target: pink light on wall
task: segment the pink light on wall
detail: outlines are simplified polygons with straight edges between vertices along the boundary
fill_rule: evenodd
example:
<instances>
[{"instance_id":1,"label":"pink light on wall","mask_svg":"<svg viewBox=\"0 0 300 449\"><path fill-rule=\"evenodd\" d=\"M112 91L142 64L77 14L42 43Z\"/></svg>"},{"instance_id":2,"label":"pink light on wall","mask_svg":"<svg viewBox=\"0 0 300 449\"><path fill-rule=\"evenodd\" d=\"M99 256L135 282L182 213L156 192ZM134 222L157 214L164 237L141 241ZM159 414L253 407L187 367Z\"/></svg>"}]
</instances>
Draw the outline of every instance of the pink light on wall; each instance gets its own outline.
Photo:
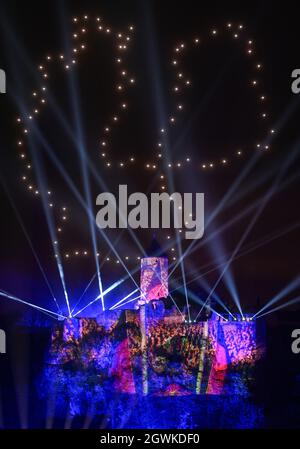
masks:
<instances>
[{"instance_id":1,"label":"pink light on wall","mask_svg":"<svg viewBox=\"0 0 300 449\"><path fill-rule=\"evenodd\" d=\"M168 295L168 259L165 257L148 257L141 260L141 294L142 299L146 302L153 300L157 300L161 298L166 298Z\"/></svg>"}]
</instances>

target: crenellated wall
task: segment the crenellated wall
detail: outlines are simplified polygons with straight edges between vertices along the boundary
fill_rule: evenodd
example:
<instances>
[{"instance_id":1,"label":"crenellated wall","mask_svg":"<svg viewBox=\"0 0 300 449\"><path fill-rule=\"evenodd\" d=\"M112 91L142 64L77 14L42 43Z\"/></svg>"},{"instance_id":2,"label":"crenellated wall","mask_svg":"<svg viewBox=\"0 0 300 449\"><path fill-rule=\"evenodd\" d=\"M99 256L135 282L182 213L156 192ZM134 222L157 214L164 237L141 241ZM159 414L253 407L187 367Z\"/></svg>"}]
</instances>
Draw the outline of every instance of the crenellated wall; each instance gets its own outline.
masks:
<instances>
[{"instance_id":1,"label":"crenellated wall","mask_svg":"<svg viewBox=\"0 0 300 449\"><path fill-rule=\"evenodd\" d=\"M263 354L263 345L257 343L257 327L255 321L225 321L213 318L206 322L186 323L176 311L166 311L161 307L154 308L149 305L146 309L146 350L142 349L139 311L130 310L106 312L93 319L89 318L68 319L58 324L53 331L51 345L47 362L47 370L59 371L60 382L64 383L64 373L76 379L81 378L87 390L96 386L104 389L109 388L121 393L139 394L162 395L213 394L248 394L248 384L251 379L251 371L257 361ZM145 373L145 359L147 364Z\"/></svg>"}]
</instances>

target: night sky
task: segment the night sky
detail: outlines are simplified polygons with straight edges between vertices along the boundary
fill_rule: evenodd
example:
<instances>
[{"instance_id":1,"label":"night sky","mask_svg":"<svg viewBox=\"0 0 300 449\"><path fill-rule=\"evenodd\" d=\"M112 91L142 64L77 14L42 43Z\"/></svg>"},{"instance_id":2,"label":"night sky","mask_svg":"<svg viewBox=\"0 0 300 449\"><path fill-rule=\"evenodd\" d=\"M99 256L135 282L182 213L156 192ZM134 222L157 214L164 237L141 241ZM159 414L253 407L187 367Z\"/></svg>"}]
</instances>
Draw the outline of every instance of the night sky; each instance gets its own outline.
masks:
<instances>
[{"instance_id":1,"label":"night sky","mask_svg":"<svg viewBox=\"0 0 300 449\"><path fill-rule=\"evenodd\" d=\"M247 168L251 167L223 209L206 229L204 238L195 244L196 250L184 259L187 282L202 274L206 276L189 284L190 290L204 300L208 296L202 280L212 287L220 274L220 257L228 260L259 208L258 201L274 190L240 249L241 256L232 262L230 270L244 311L255 311L299 274L299 244L300 228L299 205L299 115L300 97L291 92L291 72L300 66L298 43L299 39L298 25L292 2L282 2L281 8L273 2L174 2L166 1L105 1L91 2L59 1L30 2L1 1L1 26L0 67L6 71L8 94L0 96L1 200L1 265L0 288L22 299L55 310L49 291L21 225L21 221L59 302L63 304L64 300L48 228L40 196L32 194L22 180L24 166L17 143L21 128L15 119L33 106L32 92L43 83L37 66L47 63L46 54L58 59L59 55L71 53L74 46L72 17L89 16L88 31L81 41L88 45L76 63L73 87L69 73L56 62L49 63L49 79L45 80L47 104L37 121L38 131L80 194L84 196L80 159L66 128L72 129L78 142L74 116L74 91L78 101L83 143L93 170L89 170L93 217L97 211L95 199L102 190L99 177L111 192L116 192L119 184L127 184L130 192L159 192L166 181L159 178L168 171L158 159L159 130L170 118L175 104L184 104L184 109L169 134L169 156L173 166L189 158L191 162L170 170L177 192L204 192L206 221ZM33 179L39 178L47 190L55 192L58 205L67 205L67 221L59 238L67 288L73 305L95 272L88 219L78 200L34 132L28 157L35 160L32 165ZM104 34L89 31L98 15L115 32L128 33L129 26L135 26L125 66L134 82L120 98L116 94L116 75L121 69L115 64L115 43ZM135 270L141 253L127 231L110 230L107 235L130 270ZM99 234L97 238L103 285L107 287L126 273ZM102 158L103 128L121 102L128 106ZM173 76L182 69L175 70L170 63L176 58L182 60L183 70L192 84L177 101L172 90L178 83ZM158 230L155 237L170 257L178 256L176 241L171 246L167 237L174 239L174 231ZM201 43L197 49L188 48L185 58L177 57L173 50L180 42L190 42L199 36ZM237 311L226 283L220 282L215 292L233 311ZM135 234L147 252L154 232L137 230ZM108 299L110 305L127 294L135 285L126 283ZM253 209L215 238L209 237L253 204ZM277 131L270 139L269 151L259 151L256 146L272 128ZM236 43L226 28L227 23L244 24ZM0 303L2 313L26 309L3 298ZM95 281L80 304L85 305L98 294ZM181 271L179 267L171 278L171 291L175 280L182 284ZM245 41L253 40L254 55L248 56ZM177 291L174 296L183 307L185 296ZM203 161L214 161L214 167L202 169ZM261 94L267 95L265 105L257 101ZM263 66L259 74L253 69L258 61ZM183 251L192 242L182 239ZM147 169L147 165L160 164L158 169ZM260 116L264 109L269 113L265 120ZM298 292L294 291L284 301L296 297ZM257 88L251 84L254 79L260 80ZM229 164L215 163L225 159ZM77 249L83 255L75 256ZM127 166L120 168L120 161Z\"/></svg>"}]
</instances>

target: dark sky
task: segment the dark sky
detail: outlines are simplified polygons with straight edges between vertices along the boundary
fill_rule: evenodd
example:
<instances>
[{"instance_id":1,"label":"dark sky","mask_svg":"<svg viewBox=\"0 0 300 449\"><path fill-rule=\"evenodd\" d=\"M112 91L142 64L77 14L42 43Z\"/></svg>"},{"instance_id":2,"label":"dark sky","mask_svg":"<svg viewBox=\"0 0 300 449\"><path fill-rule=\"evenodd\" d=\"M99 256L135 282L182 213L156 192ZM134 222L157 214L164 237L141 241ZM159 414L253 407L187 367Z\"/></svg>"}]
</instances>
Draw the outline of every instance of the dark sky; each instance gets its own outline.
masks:
<instances>
[{"instance_id":1,"label":"dark sky","mask_svg":"<svg viewBox=\"0 0 300 449\"><path fill-rule=\"evenodd\" d=\"M97 38L89 31L87 48L77 68L75 91L78 95L83 140L95 173L103 180L109 190L115 192L120 183L128 184L130 191L159 192L163 182L158 177L167 170L146 170L146 163L157 163L157 133L174 104L174 94L169 90L174 84L174 71L170 66L177 43L190 42L195 37L204 37L201 49L188 53L183 64L192 81L192 87L182 99L185 107L183 117L170 134L170 156L174 164L190 156L192 163L188 166L172 170L175 188L179 192L205 192L206 218L211 214L258 153L254 146L264 135L264 129L276 128L277 132L271 143L272 148L255 162L224 209L208 227L198 249L186 257L187 281L208 272L203 278L208 285L214 285L222 269L218 267L218 257L230 257L259 208L256 201L265 197L272 187L276 190L266 203L240 250L241 256L232 262L229 268L244 310L256 310L258 297L263 304L298 275L299 245L299 150L299 100L291 91L291 71L300 66L298 44L299 34L297 18L293 11L294 2L281 2L281 8L273 2L202 2L196 1L174 2L166 1L101 1L67 2L56 1L32 2L1 1L1 33L0 66L7 74L7 95L0 95L0 112L1 178L5 188L1 190L1 265L0 288L21 298L53 309L49 292L18 219L18 213L58 300L64 301L44 212L40 201L25 189L21 179L24 171L15 143L19 138L17 120L20 108L32 108L32 92L41 84L37 67L46 56L72 52L72 17L88 14L89 18L100 16L114 32L127 30L130 25L134 26L133 45L125 65L135 78L135 86L121 99L131 104L128 113L114 136L107 161L111 162L112 168L106 167L99 148L100 136L107 117L111 117L120 100L116 100L115 61L108 38ZM61 240L61 249L67 285L71 299L74 304L95 271L88 222L79 202L36 136L32 136L31 151L39 168L39 175L46 188L56 191L60 205L67 204L70 210ZM70 88L70 79L53 63L45 97L51 96L58 108L47 105L38 123L38 129L78 191L84 195L79 159L58 110L74 130L74 105ZM140 252L127 232L111 231L106 234L116 245L117 250L131 270L137 266ZM103 266L103 282L106 287L125 274L103 239L98 237L101 264L106 257L112 259ZM227 22L244 25L243 35L254 41L255 55L250 63L244 44L224 39ZM266 92L269 117L264 125L258 116L262 111L250 84L256 75L253 71L254 61L262 62L263 70L257 77L260 83L257 92ZM215 161L230 158L230 167L216 167L209 171L200 169L203 161ZM216 290L221 299L234 306L227 283L221 282ZM102 190L90 172L93 215L96 215L95 198ZM214 238L212 234L253 205L248 214ZM189 284L194 294L206 299L207 292L200 279ZM149 246L153 232L135 232L145 250ZM156 233L162 247L169 243L167 234L175 235L164 230ZM126 294L133 285L127 285L108 301L115 301ZM133 154L136 159L123 170L113 165L130 159ZM87 256L64 258L77 250L90 252ZM95 283L81 304L86 303L95 296ZM209 35L214 28L221 31L215 42ZM12 310L9 301L1 298L3 310ZM182 283L180 268L171 279ZM183 239L182 245L185 249L191 243ZM242 157L238 158L235 151L243 149ZM288 298L296 296L295 290Z\"/></svg>"}]
</instances>

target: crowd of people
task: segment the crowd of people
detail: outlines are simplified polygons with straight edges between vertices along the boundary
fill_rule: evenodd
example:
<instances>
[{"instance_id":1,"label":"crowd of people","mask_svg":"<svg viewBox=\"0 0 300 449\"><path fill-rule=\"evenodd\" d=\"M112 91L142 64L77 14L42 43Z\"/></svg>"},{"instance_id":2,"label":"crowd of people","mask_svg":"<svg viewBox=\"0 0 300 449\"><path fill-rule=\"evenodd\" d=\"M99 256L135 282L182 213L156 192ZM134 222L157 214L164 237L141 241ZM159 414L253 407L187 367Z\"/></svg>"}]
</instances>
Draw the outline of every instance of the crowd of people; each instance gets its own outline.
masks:
<instances>
[{"instance_id":1,"label":"crowd of people","mask_svg":"<svg viewBox=\"0 0 300 449\"><path fill-rule=\"evenodd\" d=\"M178 354L183 360L183 370L189 371L194 370L198 370L199 368L200 355L204 340L204 332L203 323L195 323L190 324L186 323L178 323L168 324L161 322L151 327L150 326L149 337L149 350L155 352L159 348L163 348L167 353L174 355ZM205 347L206 354L209 354L210 345L207 338Z\"/></svg>"},{"instance_id":2,"label":"crowd of people","mask_svg":"<svg viewBox=\"0 0 300 449\"><path fill-rule=\"evenodd\" d=\"M227 363L237 366L241 364L253 364L257 359L255 323L224 323L219 331L219 325L214 326L214 322L208 329L208 336L204 338L204 322L190 323L161 319L152 318L147 320L146 331L146 343L148 362L154 366L160 358L166 367L174 361L180 365L182 369L191 372L199 369L200 355L204 347L204 357L212 360L215 355L217 340L223 346L226 354ZM134 314L126 323L126 331L123 327L122 335L118 334L115 322L107 330L97 324L96 320L82 320L78 323L66 323L62 329L53 331L51 350L52 360L63 363L69 360L75 360L83 350L86 357L92 360L103 356L105 349L104 339L109 343L109 347L114 346L117 340L122 340L127 337L130 356L133 360L142 354L141 341L141 330L138 315Z\"/></svg>"},{"instance_id":3,"label":"crowd of people","mask_svg":"<svg viewBox=\"0 0 300 449\"><path fill-rule=\"evenodd\" d=\"M223 327L224 337L226 349L228 354L230 363L236 365L241 363L254 363L257 357L256 342L255 328L255 324L246 322L246 323L241 322L233 325L227 324Z\"/></svg>"}]
</instances>

